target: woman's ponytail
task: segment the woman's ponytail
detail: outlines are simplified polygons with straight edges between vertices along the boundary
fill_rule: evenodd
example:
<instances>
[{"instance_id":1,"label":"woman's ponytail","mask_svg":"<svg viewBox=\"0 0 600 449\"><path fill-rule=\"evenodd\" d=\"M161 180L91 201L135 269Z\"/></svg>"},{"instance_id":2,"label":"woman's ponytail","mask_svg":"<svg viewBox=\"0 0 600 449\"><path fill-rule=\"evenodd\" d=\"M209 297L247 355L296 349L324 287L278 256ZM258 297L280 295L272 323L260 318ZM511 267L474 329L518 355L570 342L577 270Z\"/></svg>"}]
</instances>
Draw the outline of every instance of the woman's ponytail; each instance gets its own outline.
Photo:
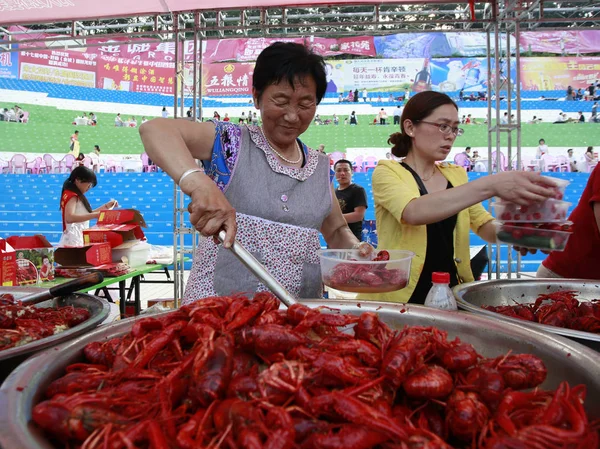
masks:
<instances>
[{"instance_id":1,"label":"woman's ponytail","mask_svg":"<svg viewBox=\"0 0 600 449\"><path fill-rule=\"evenodd\" d=\"M406 157L411 146L412 142L411 137L407 135L400 132L398 132L390 135L390 136L387 142L389 145L393 145L391 151L394 156L399 157Z\"/></svg>"}]
</instances>

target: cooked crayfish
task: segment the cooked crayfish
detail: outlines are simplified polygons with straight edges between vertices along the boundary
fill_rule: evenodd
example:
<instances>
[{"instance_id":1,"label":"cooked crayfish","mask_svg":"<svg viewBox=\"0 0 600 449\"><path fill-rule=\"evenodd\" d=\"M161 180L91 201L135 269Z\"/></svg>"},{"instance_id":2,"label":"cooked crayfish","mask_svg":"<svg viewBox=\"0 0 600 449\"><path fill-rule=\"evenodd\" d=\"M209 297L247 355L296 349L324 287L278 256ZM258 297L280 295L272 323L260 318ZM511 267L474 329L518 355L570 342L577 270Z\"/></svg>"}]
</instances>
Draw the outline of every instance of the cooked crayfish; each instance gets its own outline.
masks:
<instances>
[{"instance_id":1,"label":"cooked crayfish","mask_svg":"<svg viewBox=\"0 0 600 449\"><path fill-rule=\"evenodd\" d=\"M548 294L541 294L534 303L509 306L483 306L483 308L511 317L548 325L595 333L600 333L600 299L581 302L576 299L577 293L573 291L560 291Z\"/></svg>"},{"instance_id":2,"label":"cooked crayfish","mask_svg":"<svg viewBox=\"0 0 600 449\"><path fill-rule=\"evenodd\" d=\"M64 331L77 325L89 319L91 315L87 309L70 306L55 308L40 308L29 305L24 305L10 294L0 294L0 350L23 345L33 341L42 339Z\"/></svg>"},{"instance_id":3,"label":"cooked crayfish","mask_svg":"<svg viewBox=\"0 0 600 449\"><path fill-rule=\"evenodd\" d=\"M252 301L242 296L208 298L169 314L137 320L127 335L87 345L83 351L85 360L68 366L65 375L53 381L46 390L46 400L34 406L32 417L36 425L64 447L123 449L135 448L162 449L396 449L487 449L598 448L598 434L584 412L585 387L563 384L554 392L539 390L547 371L540 359L528 354L506 354L484 359L473 347L433 327L408 327L394 332L373 313L346 315L330 309L312 309L300 304L280 313L276 298L263 292ZM515 390L539 387L530 392Z\"/></svg>"}]
</instances>

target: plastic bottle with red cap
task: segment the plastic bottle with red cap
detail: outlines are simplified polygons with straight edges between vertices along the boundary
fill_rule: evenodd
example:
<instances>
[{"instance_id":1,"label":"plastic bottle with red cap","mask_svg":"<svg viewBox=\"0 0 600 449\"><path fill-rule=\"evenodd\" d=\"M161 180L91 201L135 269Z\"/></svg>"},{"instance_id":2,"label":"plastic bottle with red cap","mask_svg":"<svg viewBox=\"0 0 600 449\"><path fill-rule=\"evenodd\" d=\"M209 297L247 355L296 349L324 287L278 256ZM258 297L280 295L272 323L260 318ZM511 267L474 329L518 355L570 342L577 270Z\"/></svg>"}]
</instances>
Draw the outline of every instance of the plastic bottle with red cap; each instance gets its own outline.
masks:
<instances>
[{"instance_id":1,"label":"plastic bottle with red cap","mask_svg":"<svg viewBox=\"0 0 600 449\"><path fill-rule=\"evenodd\" d=\"M450 281L450 277L449 273L443 272L432 272L432 282L433 284L425 300L424 305L430 307L445 310L457 310L457 304L453 294L449 286Z\"/></svg>"}]
</instances>

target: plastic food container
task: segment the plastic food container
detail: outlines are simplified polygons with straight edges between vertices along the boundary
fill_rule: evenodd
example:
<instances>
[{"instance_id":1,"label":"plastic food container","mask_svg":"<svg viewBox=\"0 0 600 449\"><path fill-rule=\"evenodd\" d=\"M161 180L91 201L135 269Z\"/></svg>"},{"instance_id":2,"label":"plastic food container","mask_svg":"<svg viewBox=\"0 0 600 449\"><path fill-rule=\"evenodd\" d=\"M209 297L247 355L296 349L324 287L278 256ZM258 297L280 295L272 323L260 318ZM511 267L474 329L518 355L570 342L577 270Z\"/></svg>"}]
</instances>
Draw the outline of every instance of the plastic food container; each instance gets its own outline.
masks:
<instances>
[{"instance_id":1,"label":"plastic food container","mask_svg":"<svg viewBox=\"0 0 600 449\"><path fill-rule=\"evenodd\" d=\"M139 241L137 242L127 242L119 246L112 249L112 261L116 263L121 262L125 262L131 267L143 266L147 263L150 247L149 243Z\"/></svg>"},{"instance_id":2,"label":"plastic food container","mask_svg":"<svg viewBox=\"0 0 600 449\"><path fill-rule=\"evenodd\" d=\"M561 200L563 199L566 188L570 183L570 181L563 179L553 177L543 176L543 178L553 181L557 186L557 192L555 197L553 197L557 200Z\"/></svg>"},{"instance_id":3,"label":"plastic food container","mask_svg":"<svg viewBox=\"0 0 600 449\"><path fill-rule=\"evenodd\" d=\"M572 203L553 199L549 199L541 203L530 205L520 205L511 202L499 201L492 204L495 214L497 219L504 222L520 222L524 223L553 222L564 222L567 218L568 210Z\"/></svg>"},{"instance_id":4,"label":"plastic food container","mask_svg":"<svg viewBox=\"0 0 600 449\"><path fill-rule=\"evenodd\" d=\"M395 291L404 288L408 283L412 259L414 256L414 252L403 250L388 250L390 260L377 261L360 258L358 250L323 250L319 253L323 283L327 286L341 291L361 293L379 293Z\"/></svg>"},{"instance_id":5,"label":"plastic food container","mask_svg":"<svg viewBox=\"0 0 600 449\"><path fill-rule=\"evenodd\" d=\"M523 225L498 223L496 229L496 234L498 241L520 247L551 251L563 251L571 234L570 230L570 224L557 225L559 224L539 225L527 224Z\"/></svg>"}]
</instances>

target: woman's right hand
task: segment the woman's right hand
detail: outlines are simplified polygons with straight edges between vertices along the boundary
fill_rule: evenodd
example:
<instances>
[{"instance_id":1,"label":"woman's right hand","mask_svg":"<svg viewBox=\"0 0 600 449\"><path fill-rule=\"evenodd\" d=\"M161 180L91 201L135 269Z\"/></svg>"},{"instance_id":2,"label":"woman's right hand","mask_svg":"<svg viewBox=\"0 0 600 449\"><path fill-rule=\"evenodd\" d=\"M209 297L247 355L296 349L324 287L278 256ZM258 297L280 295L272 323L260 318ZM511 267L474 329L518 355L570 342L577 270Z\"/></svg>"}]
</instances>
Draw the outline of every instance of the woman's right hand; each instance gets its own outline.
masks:
<instances>
[{"instance_id":1,"label":"woman's right hand","mask_svg":"<svg viewBox=\"0 0 600 449\"><path fill-rule=\"evenodd\" d=\"M557 191L557 185L551 180L542 176L537 172L515 171L508 171L492 175L490 178L494 195L506 201L510 201L522 205L527 205L536 202L541 202L549 198L555 198Z\"/></svg>"},{"instance_id":2,"label":"woman's right hand","mask_svg":"<svg viewBox=\"0 0 600 449\"><path fill-rule=\"evenodd\" d=\"M228 201L225 196L210 178L204 177L200 185L193 190L190 195L192 202L187 206L190 213L190 223L204 236L216 236L223 229L226 233L226 237L223 243L226 248L230 248L235 239L237 228L235 210Z\"/></svg>"}]
</instances>

